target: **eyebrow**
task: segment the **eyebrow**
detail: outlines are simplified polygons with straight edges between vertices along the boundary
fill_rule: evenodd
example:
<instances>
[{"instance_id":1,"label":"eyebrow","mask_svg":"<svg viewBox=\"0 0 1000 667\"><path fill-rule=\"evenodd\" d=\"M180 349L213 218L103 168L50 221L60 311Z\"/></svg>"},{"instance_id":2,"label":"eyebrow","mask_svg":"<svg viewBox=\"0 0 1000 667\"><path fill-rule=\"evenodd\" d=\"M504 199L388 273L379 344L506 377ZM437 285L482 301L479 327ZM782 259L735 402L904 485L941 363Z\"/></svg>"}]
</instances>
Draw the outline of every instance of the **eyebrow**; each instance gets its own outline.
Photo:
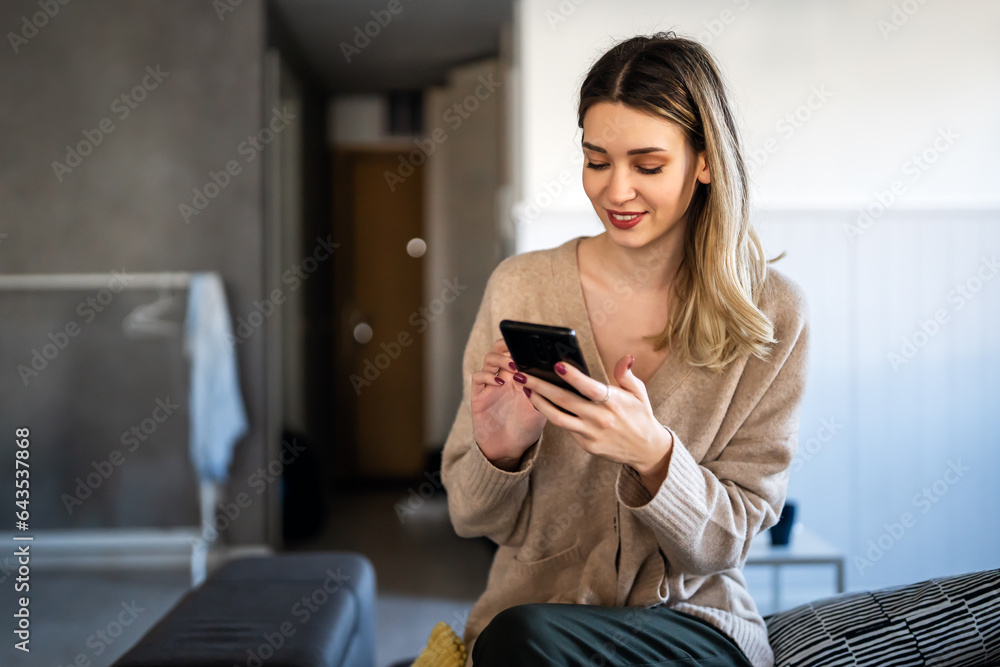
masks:
<instances>
[{"instance_id":1,"label":"eyebrow","mask_svg":"<svg viewBox=\"0 0 1000 667\"><path fill-rule=\"evenodd\" d=\"M646 154L656 152L666 152L666 149L655 147L646 147L642 148L632 149L627 151L626 155ZM606 150L602 148L585 141L581 142L583 147L599 153L607 154Z\"/></svg>"}]
</instances>

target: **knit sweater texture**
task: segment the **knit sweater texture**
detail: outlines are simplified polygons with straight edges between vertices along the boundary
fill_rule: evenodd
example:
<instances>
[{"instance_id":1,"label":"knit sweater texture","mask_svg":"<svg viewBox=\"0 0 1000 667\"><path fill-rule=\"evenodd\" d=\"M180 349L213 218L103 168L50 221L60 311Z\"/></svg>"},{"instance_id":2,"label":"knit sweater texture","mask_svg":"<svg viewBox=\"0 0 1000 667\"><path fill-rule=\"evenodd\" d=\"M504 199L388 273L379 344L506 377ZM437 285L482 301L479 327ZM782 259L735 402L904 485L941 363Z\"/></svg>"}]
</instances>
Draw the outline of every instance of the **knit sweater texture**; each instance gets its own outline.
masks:
<instances>
[{"instance_id":1,"label":"knit sweater texture","mask_svg":"<svg viewBox=\"0 0 1000 667\"><path fill-rule=\"evenodd\" d=\"M703 618L735 641L755 667L772 667L774 660L765 624L748 590L742 569L753 537L776 523L785 502L790 465L796 453L800 398L805 388L807 360L807 303L800 287L769 265L757 305L773 324L775 340L767 360L744 355L719 372L680 362L672 352L645 385L656 420L671 432L675 440L665 480L652 496L633 467L592 455L582 448L569 432L546 421L540 439L525 452L516 470L509 472L490 463L474 440L470 402L472 372L482 369L484 357L500 336L499 321L510 319L574 328L591 376L612 386L596 345L591 320L602 304L587 305L580 277L577 249L582 235L553 248L527 252L503 259L491 274L463 355L463 398L443 449L442 474L452 526L460 537L487 537L498 545L485 590L473 606L463 632L471 667L474 640L497 613L518 603L551 602L642 608L663 605Z\"/></svg>"}]
</instances>

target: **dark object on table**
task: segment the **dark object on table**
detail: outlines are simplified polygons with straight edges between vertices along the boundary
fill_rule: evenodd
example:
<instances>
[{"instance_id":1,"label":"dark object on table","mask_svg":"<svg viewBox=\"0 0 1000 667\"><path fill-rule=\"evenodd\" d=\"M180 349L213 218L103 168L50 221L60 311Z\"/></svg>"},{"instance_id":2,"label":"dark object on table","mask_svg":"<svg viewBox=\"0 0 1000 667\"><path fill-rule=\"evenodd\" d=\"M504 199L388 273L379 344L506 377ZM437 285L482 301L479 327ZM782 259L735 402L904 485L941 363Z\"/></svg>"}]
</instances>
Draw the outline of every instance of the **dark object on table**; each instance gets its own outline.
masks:
<instances>
[{"instance_id":1,"label":"dark object on table","mask_svg":"<svg viewBox=\"0 0 1000 667\"><path fill-rule=\"evenodd\" d=\"M796 505L795 501L787 500L783 508L778 522L773 526L769 530L772 546L785 546L789 544L796 511Z\"/></svg>"}]
</instances>

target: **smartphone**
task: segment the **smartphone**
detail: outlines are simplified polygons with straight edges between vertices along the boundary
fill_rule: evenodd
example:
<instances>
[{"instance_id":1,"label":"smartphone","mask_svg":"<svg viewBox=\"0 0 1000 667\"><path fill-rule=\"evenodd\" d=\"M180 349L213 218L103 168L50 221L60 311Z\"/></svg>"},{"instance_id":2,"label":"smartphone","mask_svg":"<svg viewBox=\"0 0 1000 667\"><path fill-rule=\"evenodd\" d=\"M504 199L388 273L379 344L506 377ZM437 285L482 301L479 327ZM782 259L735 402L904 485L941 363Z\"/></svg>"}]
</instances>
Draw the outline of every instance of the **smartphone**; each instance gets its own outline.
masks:
<instances>
[{"instance_id":1,"label":"smartphone","mask_svg":"<svg viewBox=\"0 0 1000 667\"><path fill-rule=\"evenodd\" d=\"M584 373L590 375L574 330L570 328L504 319L499 324L499 328L512 357L519 370L573 392L582 397L590 400L562 378L553 368L554 364L559 361L572 365Z\"/></svg>"}]
</instances>

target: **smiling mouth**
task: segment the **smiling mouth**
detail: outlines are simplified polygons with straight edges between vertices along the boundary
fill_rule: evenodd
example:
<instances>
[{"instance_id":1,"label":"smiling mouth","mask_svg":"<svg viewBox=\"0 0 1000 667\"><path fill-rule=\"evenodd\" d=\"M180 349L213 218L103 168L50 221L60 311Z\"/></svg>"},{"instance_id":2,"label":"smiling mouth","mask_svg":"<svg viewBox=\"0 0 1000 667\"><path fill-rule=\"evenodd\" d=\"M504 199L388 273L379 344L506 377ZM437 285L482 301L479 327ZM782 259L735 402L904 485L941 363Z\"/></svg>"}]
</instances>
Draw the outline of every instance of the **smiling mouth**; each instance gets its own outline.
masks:
<instances>
[{"instance_id":1,"label":"smiling mouth","mask_svg":"<svg viewBox=\"0 0 1000 667\"><path fill-rule=\"evenodd\" d=\"M634 226L646 213L645 211L639 212L630 212L614 211L606 209L611 223L616 227L624 229Z\"/></svg>"},{"instance_id":2,"label":"smiling mouth","mask_svg":"<svg viewBox=\"0 0 1000 667\"><path fill-rule=\"evenodd\" d=\"M630 221L643 214L640 212L635 213L624 214L614 213L608 213L613 219L624 222Z\"/></svg>"}]
</instances>

